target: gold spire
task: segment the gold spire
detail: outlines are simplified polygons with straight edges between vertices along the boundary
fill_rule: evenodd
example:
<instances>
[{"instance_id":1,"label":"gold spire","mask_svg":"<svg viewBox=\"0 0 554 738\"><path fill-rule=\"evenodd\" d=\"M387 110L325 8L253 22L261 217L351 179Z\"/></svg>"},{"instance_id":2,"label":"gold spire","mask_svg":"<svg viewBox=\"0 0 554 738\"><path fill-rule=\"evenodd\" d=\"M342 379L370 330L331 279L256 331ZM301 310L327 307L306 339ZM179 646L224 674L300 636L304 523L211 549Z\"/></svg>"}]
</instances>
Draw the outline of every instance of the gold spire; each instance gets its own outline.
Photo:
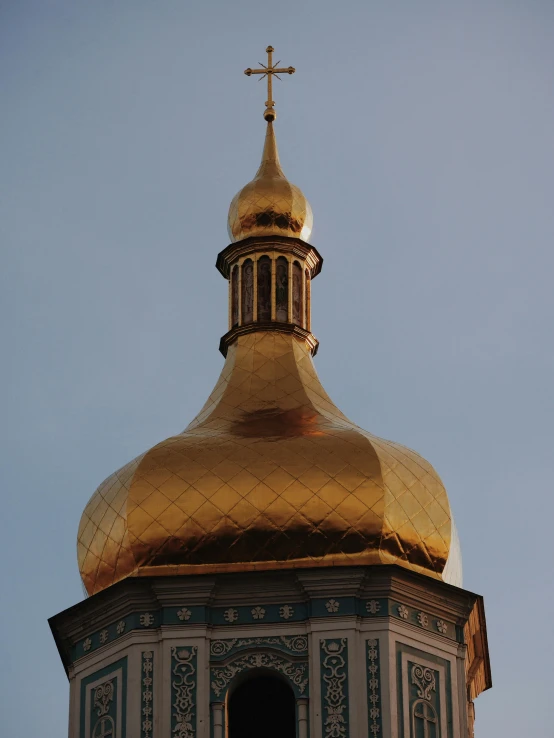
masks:
<instances>
[{"instance_id":1,"label":"gold spire","mask_svg":"<svg viewBox=\"0 0 554 738\"><path fill-rule=\"evenodd\" d=\"M286 179L280 163L276 138L272 121L268 121L261 163L254 179L257 180L264 178L277 178Z\"/></svg>"},{"instance_id":2,"label":"gold spire","mask_svg":"<svg viewBox=\"0 0 554 738\"><path fill-rule=\"evenodd\" d=\"M273 65L273 53L274 49L271 45L266 48L268 56L268 62L267 66L260 63L262 69L255 69L247 68L243 73L248 76L262 74L260 81L267 77L267 94L268 98L266 102L266 109L264 112L264 118L269 122L275 120L276 114L274 108L275 103L272 98L272 79L274 75L280 80L279 74L287 74L292 75L296 71L294 67L290 66L286 68L278 68L280 61Z\"/></svg>"},{"instance_id":3,"label":"gold spire","mask_svg":"<svg viewBox=\"0 0 554 738\"><path fill-rule=\"evenodd\" d=\"M260 166L253 180L240 190L231 202L228 218L228 232L232 242L255 236L282 236L302 239L307 242L310 237L313 225L313 216L310 204L300 189L288 181L280 165L273 123L276 116L272 96L271 78L278 73L294 73L294 67L280 68L272 64L273 46L267 47L268 65L256 70L248 69L244 71L246 75L261 74L268 79L268 98L264 115L267 125L264 147Z\"/></svg>"}]
</instances>

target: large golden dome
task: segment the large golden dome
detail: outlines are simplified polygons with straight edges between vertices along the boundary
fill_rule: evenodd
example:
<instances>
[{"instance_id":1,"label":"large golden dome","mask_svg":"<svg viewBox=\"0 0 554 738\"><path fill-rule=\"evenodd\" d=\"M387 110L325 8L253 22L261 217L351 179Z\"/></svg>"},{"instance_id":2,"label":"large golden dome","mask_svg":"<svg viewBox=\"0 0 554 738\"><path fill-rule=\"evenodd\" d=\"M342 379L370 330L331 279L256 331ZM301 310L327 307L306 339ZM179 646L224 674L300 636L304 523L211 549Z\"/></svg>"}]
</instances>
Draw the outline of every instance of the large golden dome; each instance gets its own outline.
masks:
<instances>
[{"instance_id":1,"label":"large golden dome","mask_svg":"<svg viewBox=\"0 0 554 738\"><path fill-rule=\"evenodd\" d=\"M331 401L318 379L312 359L318 344L311 331L311 281L321 270L322 258L308 242L312 224L311 208L300 191L286 180L280 167L273 128L274 110L266 108L267 131L262 163L255 179L235 196L228 216L232 243L218 255L217 267L229 283L229 328L219 346L226 359L219 381L198 416L179 434L162 441L111 475L95 492L82 515L78 536L78 564L86 590L93 594L128 576L215 573L287 568L396 564L461 586L461 558L455 527L445 488L432 466L414 451L372 435L349 421Z\"/></svg>"},{"instance_id":2,"label":"large golden dome","mask_svg":"<svg viewBox=\"0 0 554 738\"><path fill-rule=\"evenodd\" d=\"M288 181L282 170L279 159L273 124L271 120L267 122L266 135L261 164L254 179L242 188L233 199L230 206L228 218L228 232L232 243L253 236L267 236L276 235L300 238L305 241L309 241L313 225L313 217L310 204L300 189Z\"/></svg>"},{"instance_id":3,"label":"large golden dome","mask_svg":"<svg viewBox=\"0 0 554 738\"><path fill-rule=\"evenodd\" d=\"M332 402L319 382L307 344L297 336L267 331L241 336L230 346L222 374L203 409L184 432L159 443L108 478L93 495L83 514L78 535L79 565L85 588L92 594L127 576L207 573L281 568L394 563L460 585L460 555L446 491L434 468L418 454L398 444L375 437L350 422Z\"/></svg>"}]
</instances>

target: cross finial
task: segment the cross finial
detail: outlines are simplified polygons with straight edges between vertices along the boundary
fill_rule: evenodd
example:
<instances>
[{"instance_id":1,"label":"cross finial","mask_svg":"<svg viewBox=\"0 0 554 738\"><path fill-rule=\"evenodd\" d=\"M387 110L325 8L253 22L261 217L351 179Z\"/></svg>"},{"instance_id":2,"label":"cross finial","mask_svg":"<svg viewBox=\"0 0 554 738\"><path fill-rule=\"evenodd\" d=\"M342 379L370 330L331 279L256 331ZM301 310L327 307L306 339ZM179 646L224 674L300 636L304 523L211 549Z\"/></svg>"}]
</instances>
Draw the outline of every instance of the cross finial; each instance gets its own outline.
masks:
<instances>
[{"instance_id":1,"label":"cross finial","mask_svg":"<svg viewBox=\"0 0 554 738\"><path fill-rule=\"evenodd\" d=\"M268 62L266 66L260 62L262 69L246 69L244 73L248 76L255 74L262 75L261 80L267 77L268 98L266 102L266 108L264 112L264 118L269 122L274 120L276 116L274 108L275 103L272 98L272 79L274 74L280 80L279 73L292 75L296 71L294 67L290 66L286 68L278 68L279 60L274 66L273 61L273 55L274 49L271 45L266 48L268 56Z\"/></svg>"}]
</instances>

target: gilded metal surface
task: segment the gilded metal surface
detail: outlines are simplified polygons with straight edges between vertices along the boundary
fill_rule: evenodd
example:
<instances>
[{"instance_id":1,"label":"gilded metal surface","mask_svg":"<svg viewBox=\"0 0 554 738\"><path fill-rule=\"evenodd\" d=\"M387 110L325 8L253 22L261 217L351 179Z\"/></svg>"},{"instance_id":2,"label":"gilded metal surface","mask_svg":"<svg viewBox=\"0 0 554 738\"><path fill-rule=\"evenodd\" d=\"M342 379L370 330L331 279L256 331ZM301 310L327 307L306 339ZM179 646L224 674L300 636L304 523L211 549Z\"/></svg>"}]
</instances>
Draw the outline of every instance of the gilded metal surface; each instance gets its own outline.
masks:
<instances>
[{"instance_id":1,"label":"gilded metal surface","mask_svg":"<svg viewBox=\"0 0 554 738\"><path fill-rule=\"evenodd\" d=\"M229 279L231 266L243 257L259 253L266 253L273 252L277 255L279 254L290 255L303 261L309 270L312 280L322 271L323 259L315 247L299 239L272 235L273 236L247 238L231 244L218 254L215 266L224 278Z\"/></svg>"},{"instance_id":2,"label":"gilded metal surface","mask_svg":"<svg viewBox=\"0 0 554 738\"><path fill-rule=\"evenodd\" d=\"M284 323L238 325L222 338L227 355L220 379L201 412L184 432L162 442L117 471L98 488L83 513L78 533L78 561L86 591L93 594L126 577L144 575L195 574L281 568L395 563L461 585L461 555L446 492L435 470L416 453L400 445L377 438L352 424L334 405L319 382L310 354L316 342L309 330L310 282L305 280L306 329ZM312 233L312 209L300 190L286 180L280 165L273 128L274 110L269 85L266 118L268 122L262 162L254 180L239 192L231 204L228 223L231 239L242 243L228 247L218 258L218 268L228 279L230 266L267 248L264 238L275 239L275 250L305 255L305 266L313 278L321 267L321 256L304 244ZM270 81L277 70L269 50L268 66L248 73L265 73ZM293 301L289 290L288 315L294 319Z\"/></svg>"},{"instance_id":3,"label":"gilded metal surface","mask_svg":"<svg viewBox=\"0 0 554 738\"><path fill-rule=\"evenodd\" d=\"M247 325L234 327L221 338L219 349L223 356L226 357L230 346L239 336L254 332L265 331L273 331L292 334L305 341L312 357L316 355L319 347L319 342L311 332L293 323L270 322L268 323L252 323Z\"/></svg>"},{"instance_id":4,"label":"gilded metal surface","mask_svg":"<svg viewBox=\"0 0 554 738\"><path fill-rule=\"evenodd\" d=\"M369 434L351 423L334 405L319 382L306 342L290 334L263 331L240 336L230 348L219 380L201 412L183 433L163 441L108 478L92 497L83 514L78 535L79 566L88 593L94 593L129 575L186 574L292 567L396 563L440 579L449 556L458 557L446 491L432 466L412 450Z\"/></svg>"},{"instance_id":5,"label":"gilded metal surface","mask_svg":"<svg viewBox=\"0 0 554 738\"><path fill-rule=\"evenodd\" d=\"M271 45L265 49L268 56L268 62L267 66L260 63L262 69L255 69L247 68L244 73L246 76L257 75L262 75L261 80L267 77L267 95L266 108L264 112L264 118L268 121L273 121L276 116L274 108L275 103L272 98L272 80L274 75L280 80L279 74L287 74L291 75L295 73L295 68L291 66L284 68L279 68L278 65L280 62L273 64L273 53L274 49Z\"/></svg>"},{"instance_id":6,"label":"gilded metal surface","mask_svg":"<svg viewBox=\"0 0 554 738\"><path fill-rule=\"evenodd\" d=\"M273 124L268 121L262 161L255 178L238 192L231 202L228 218L228 229L230 240L234 242L253 236L281 236L299 238L308 242L313 226L313 217L311 207L300 189L287 180L282 170L279 159Z\"/></svg>"}]
</instances>

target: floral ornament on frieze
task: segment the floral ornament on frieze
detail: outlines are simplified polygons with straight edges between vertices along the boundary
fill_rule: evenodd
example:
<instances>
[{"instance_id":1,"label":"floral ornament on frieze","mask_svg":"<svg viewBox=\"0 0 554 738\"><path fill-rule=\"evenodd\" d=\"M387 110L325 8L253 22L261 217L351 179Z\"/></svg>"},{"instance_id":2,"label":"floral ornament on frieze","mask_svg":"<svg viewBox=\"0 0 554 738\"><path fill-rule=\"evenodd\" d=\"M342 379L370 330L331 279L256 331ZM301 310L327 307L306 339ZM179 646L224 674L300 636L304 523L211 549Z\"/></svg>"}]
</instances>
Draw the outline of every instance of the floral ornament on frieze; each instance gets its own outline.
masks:
<instances>
[{"instance_id":1,"label":"floral ornament on frieze","mask_svg":"<svg viewBox=\"0 0 554 738\"><path fill-rule=\"evenodd\" d=\"M334 599L330 599L330 600L326 602L325 606L328 612L330 613L334 613L338 612L340 605L338 601Z\"/></svg>"},{"instance_id":2,"label":"floral ornament on frieze","mask_svg":"<svg viewBox=\"0 0 554 738\"><path fill-rule=\"evenodd\" d=\"M425 613L421 612L420 611L417 615L417 619L419 623L422 627L426 627L428 624L428 617Z\"/></svg>"},{"instance_id":3,"label":"floral ornament on frieze","mask_svg":"<svg viewBox=\"0 0 554 738\"><path fill-rule=\"evenodd\" d=\"M290 619L293 615L294 614L294 610L291 606L287 604L280 607L279 612L281 618L286 620Z\"/></svg>"},{"instance_id":4,"label":"floral ornament on frieze","mask_svg":"<svg viewBox=\"0 0 554 738\"><path fill-rule=\"evenodd\" d=\"M403 605L399 605L397 609L398 614L401 618L406 620L408 618L409 612L407 607Z\"/></svg>"},{"instance_id":5,"label":"floral ornament on frieze","mask_svg":"<svg viewBox=\"0 0 554 738\"><path fill-rule=\"evenodd\" d=\"M376 600L371 600L366 602L366 608L367 612L373 615L377 614L381 608L381 607L380 603Z\"/></svg>"},{"instance_id":6,"label":"floral ornament on frieze","mask_svg":"<svg viewBox=\"0 0 554 738\"><path fill-rule=\"evenodd\" d=\"M227 622L232 623L237 621L238 619L238 612L236 609L232 608L228 608L224 613L224 618Z\"/></svg>"}]
</instances>

